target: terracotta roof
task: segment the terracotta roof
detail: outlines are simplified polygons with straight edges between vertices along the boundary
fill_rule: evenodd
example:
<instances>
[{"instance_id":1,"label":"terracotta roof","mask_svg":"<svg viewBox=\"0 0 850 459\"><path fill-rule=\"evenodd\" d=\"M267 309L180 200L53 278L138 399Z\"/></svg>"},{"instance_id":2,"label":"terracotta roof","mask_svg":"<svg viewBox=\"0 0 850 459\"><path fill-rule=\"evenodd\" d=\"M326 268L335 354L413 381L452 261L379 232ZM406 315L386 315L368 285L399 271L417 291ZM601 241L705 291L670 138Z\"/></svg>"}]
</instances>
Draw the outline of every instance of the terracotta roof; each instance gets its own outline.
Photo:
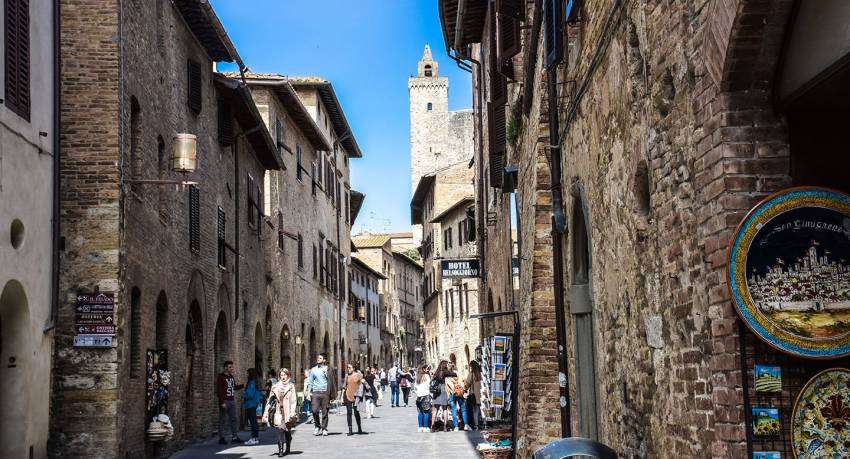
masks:
<instances>
[{"instance_id":1,"label":"terracotta roof","mask_svg":"<svg viewBox=\"0 0 850 459\"><path fill-rule=\"evenodd\" d=\"M354 236L352 240L358 248L366 248L383 247L391 239L389 234L378 234L364 233L359 235Z\"/></svg>"},{"instance_id":2,"label":"terracotta roof","mask_svg":"<svg viewBox=\"0 0 850 459\"><path fill-rule=\"evenodd\" d=\"M333 150L329 140L322 132L312 117L287 78L278 74L245 73L245 79L250 87L265 87L271 90L286 109L291 117L317 150L326 151ZM240 73L227 73L232 78L241 78ZM271 126L271 119L269 125Z\"/></svg>"},{"instance_id":3,"label":"terracotta roof","mask_svg":"<svg viewBox=\"0 0 850 459\"><path fill-rule=\"evenodd\" d=\"M362 153L354 137L343 110L331 83L325 79L315 76L310 76L298 77L295 76L287 78L294 88L312 88L318 91L322 101L328 111L334 126L334 130L340 142L346 150L349 157L362 157Z\"/></svg>"},{"instance_id":4,"label":"terracotta roof","mask_svg":"<svg viewBox=\"0 0 850 459\"><path fill-rule=\"evenodd\" d=\"M397 232L395 233L390 233L391 238L413 238L413 233L411 232Z\"/></svg>"}]
</instances>

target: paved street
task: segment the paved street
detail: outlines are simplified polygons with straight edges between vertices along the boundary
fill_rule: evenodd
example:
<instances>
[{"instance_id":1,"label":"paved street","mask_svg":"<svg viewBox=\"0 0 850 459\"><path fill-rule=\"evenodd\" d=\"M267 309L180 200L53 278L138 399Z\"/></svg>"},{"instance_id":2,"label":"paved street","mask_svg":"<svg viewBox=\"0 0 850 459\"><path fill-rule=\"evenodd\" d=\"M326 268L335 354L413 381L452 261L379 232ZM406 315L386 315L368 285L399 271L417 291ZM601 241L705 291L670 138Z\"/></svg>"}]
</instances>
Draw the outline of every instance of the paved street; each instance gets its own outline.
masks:
<instances>
[{"instance_id":1,"label":"paved street","mask_svg":"<svg viewBox=\"0 0 850 459\"><path fill-rule=\"evenodd\" d=\"M346 415L343 407L338 414L331 414L329 425L329 437L313 437L313 424L304 424L297 426L292 445L292 453L301 457L320 457L324 459L343 458L367 458L390 457L394 452L407 457L432 458L444 457L459 458L476 458L475 445L480 441L477 432L418 433L415 407L391 408L388 404L383 404L376 409L376 418L363 420L363 428L367 435L347 436ZM276 433L270 429L261 433L261 444L254 446L219 446L216 439L188 448L172 456L173 459L208 458L268 458L277 452ZM239 434L244 440L250 436L246 431Z\"/></svg>"}]
</instances>

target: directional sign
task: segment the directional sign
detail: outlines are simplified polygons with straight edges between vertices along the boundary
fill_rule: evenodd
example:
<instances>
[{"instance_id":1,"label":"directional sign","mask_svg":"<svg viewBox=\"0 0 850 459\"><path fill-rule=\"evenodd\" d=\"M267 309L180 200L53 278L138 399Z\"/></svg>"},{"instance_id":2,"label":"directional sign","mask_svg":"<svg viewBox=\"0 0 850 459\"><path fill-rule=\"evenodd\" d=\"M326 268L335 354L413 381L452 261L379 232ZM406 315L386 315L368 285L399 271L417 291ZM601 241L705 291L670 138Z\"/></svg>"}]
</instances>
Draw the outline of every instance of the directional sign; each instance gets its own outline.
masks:
<instances>
[{"instance_id":1,"label":"directional sign","mask_svg":"<svg viewBox=\"0 0 850 459\"><path fill-rule=\"evenodd\" d=\"M114 337L106 335L78 335L74 337L74 347L114 347Z\"/></svg>"},{"instance_id":2,"label":"directional sign","mask_svg":"<svg viewBox=\"0 0 850 459\"><path fill-rule=\"evenodd\" d=\"M75 323L78 325L114 325L115 320L113 314L100 314L96 313L92 314L82 313L76 315Z\"/></svg>"},{"instance_id":3,"label":"directional sign","mask_svg":"<svg viewBox=\"0 0 850 459\"><path fill-rule=\"evenodd\" d=\"M117 332L117 327L114 325L76 325L75 329L78 335L115 335Z\"/></svg>"},{"instance_id":4,"label":"directional sign","mask_svg":"<svg viewBox=\"0 0 850 459\"><path fill-rule=\"evenodd\" d=\"M78 313L114 313L114 293L98 293L96 294L78 294L76 299L75 310Z\"/></svg>"}]
</instances>

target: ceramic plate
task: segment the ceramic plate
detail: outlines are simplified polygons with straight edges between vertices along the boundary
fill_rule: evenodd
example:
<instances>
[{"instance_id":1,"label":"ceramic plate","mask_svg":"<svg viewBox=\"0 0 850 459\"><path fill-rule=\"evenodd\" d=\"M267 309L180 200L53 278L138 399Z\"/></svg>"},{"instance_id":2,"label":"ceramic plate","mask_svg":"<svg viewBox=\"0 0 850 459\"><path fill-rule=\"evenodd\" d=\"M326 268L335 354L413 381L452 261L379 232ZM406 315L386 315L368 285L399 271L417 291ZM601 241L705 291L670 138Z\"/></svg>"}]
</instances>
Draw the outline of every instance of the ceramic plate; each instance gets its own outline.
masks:
<instances>
[{"instance_id":1,"label":"ceramic plate","mask_svg":"<svg viewBox=\"0 0 850 459\"><path fill-rule=\"evenodd\" d=\"M795 403L792 418L792 443L795 457L850 457L850 370L843 368L832 368L819 373L807 382L801 391Z\"/></svg>"}]
</instances>

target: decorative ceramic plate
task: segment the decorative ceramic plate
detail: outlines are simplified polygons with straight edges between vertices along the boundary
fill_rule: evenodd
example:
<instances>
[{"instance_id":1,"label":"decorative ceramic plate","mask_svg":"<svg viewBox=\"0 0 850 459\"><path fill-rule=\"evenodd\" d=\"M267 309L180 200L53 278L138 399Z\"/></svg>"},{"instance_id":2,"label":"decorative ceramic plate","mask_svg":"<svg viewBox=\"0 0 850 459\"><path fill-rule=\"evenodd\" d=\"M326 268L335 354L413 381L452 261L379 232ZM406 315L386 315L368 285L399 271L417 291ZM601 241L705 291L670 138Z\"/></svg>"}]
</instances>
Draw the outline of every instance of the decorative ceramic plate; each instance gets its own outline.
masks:
<instances>
[{"instance_id":1,"label":"decorative ceramic plate","mask_svg":"<svg viewBox=\"0 0 850 459\"><path fill-rule=\"evenodd\" d=\"M785 190L769 197L757 205L741 222L730 247L728 268L729 284L735 305L744 322L758 337L779 350L802 357L821 359L835 358L850 355L850 195L824 188L802 187Z\"/></svg>"},{"instance_id":2,"label":"decorative ceramic plate","mask_svg":"<svg viewBox=\"0 0 850 459\"><path fill-rule=\"evenodd\" d=\"M850 370L843 368L832 368L819 373L809 380L799 394L794 406L792 418L792 443L795 458L829 457L828 458L850 457Z\"/></svg>"}]
</instances>

